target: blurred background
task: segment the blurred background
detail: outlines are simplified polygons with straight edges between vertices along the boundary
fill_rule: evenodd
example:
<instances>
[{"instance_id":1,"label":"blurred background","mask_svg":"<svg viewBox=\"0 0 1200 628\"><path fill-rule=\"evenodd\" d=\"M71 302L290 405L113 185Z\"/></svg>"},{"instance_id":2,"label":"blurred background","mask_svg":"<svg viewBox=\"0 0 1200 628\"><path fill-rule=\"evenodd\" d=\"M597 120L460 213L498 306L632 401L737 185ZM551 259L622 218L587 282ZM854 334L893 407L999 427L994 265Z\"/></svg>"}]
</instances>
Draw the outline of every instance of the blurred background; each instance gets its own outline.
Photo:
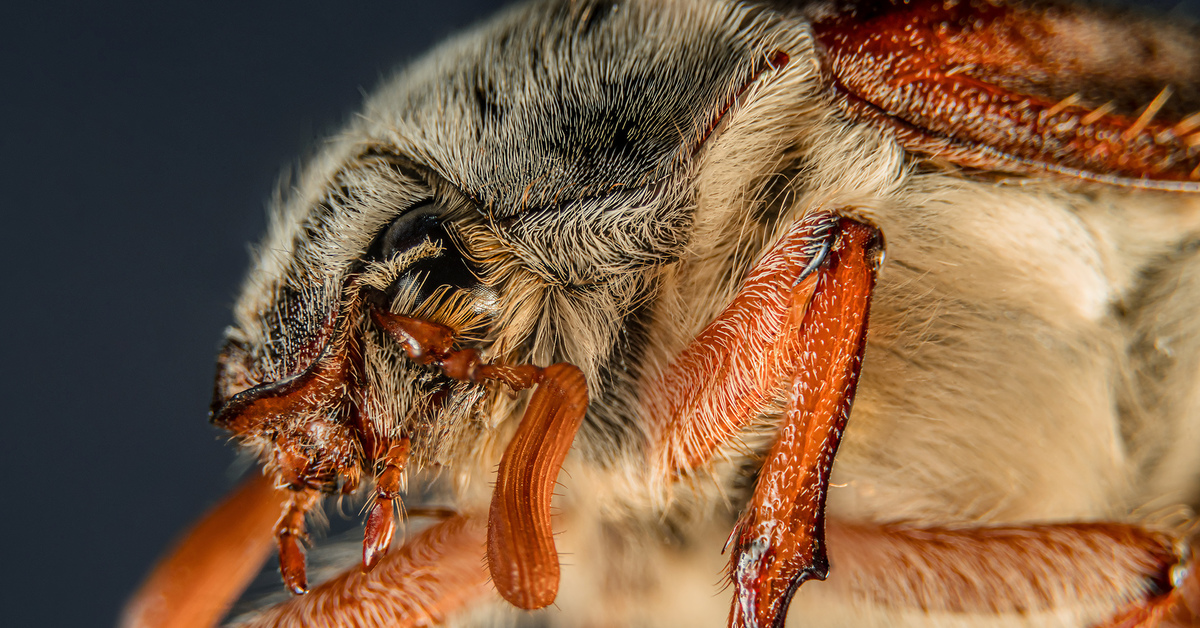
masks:
<instances>
[{"instance_id":1,"label":"blurred background","mask_svg":"<svg viewBox=\"0 0 1200 628\"><path fill-rule=\"evenodd\" d=\"M207 421L216 347L248 260L247 245L264 230L264 205L282 168L309 154L358 107L364 94L397 66L451 33L494 13L499 3L482 1L339 3L297 0L259 3L46 2L6 8L0 23L0 198L3 275L0 376L0 477L7 478L1 551L6 575L0 590L7 626L111 626L123 602L173 538L233 485L233 450ZM1192 17L1200 15L1200 0L1135 3Z\"/></svg>"}]
</instances>

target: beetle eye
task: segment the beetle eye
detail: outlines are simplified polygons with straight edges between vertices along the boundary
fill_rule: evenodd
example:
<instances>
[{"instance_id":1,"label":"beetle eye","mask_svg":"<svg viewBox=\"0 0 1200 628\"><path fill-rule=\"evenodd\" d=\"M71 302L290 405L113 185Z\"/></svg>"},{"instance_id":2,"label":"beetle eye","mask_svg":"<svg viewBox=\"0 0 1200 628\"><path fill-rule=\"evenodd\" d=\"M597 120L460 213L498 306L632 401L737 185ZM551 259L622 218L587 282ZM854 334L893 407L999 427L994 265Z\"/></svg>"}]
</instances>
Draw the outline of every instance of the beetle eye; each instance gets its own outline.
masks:
<instances>
[{"instance_id":1,"label":"beetle eye","mask_svg":"<svg viewBox=\"0 0 1200 628\"><path fill-rule=\"evenodd\" d=\"M443 208L436 203L426 202L407 210L391 222L377 237L368 250L367 258L380 261L389 259L417 246L427 238L436 242L440 240L445 245L448 240L442 221Z\"/></svg>"},{"instance_id":2,"label":"beetle eye","mask_svg":"<svg viewBox=\"0 0 1200 628\"><path fill-rule=\"evenodd\" d=\"M386 261L418 246L427 239L442 247L443 253L437 257L421 259L406 270L388 292L394 294L404 287L420 280L422 285L418 292L418 299L422 300L432 295L436 288L445 285L468 290L474 288L479 282L470 265L449 235L444 219L445 209L440 204L430 201L413 207L405 211L382 230L368 249L367 260Z\"/></svg>"}]
</instances>

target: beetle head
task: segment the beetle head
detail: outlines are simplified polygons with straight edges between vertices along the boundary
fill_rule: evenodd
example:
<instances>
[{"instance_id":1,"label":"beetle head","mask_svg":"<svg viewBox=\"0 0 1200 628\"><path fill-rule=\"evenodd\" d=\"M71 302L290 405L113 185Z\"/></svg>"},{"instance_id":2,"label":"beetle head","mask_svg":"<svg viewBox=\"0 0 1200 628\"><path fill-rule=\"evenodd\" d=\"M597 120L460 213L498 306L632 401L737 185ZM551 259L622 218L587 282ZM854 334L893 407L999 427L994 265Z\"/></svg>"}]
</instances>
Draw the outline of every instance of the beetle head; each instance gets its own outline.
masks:
<instances>
[{"instance_id":1,"label":"beetle head","mask_svg":"<svg viewBox=\"0 0 1200 628\"><path fill-rule=\"evenodd\" d=\"M485 443L493 429L520 414L520 404L416 363L372 320L371 311L384 311L444 325L493 362L576 363L585 374L594 404L582 431L584 454L599 460L644 439L628 400L639 372L649 305L673 263L689 252L697 223L704 146L721 133L727 117L784 64L789 54L812 53L808 36L777 29L781 18L771 11L714 3L702 9L649 2L544 2L518 8L482 30L447 44L390 82L367 102L364 114L326 148L275 201L269 233L257 252L220 360L213 419L259 450L284 478L346 475L355 466L369 467L384 440L411 436L416 464L463 460ZM733 234L747 218L726 210ZM767 160L749 175L765 174L777 165ZM724 251L744 265L750 262L740 251ZM292 394L287 410L269 406ZM733 287L740 276L718 278ZM810 71L799 84L812 88ZM760 240L771 229L756 225ZM329 490L337 483L314 482Z\"/></svg>"}]
</instances>

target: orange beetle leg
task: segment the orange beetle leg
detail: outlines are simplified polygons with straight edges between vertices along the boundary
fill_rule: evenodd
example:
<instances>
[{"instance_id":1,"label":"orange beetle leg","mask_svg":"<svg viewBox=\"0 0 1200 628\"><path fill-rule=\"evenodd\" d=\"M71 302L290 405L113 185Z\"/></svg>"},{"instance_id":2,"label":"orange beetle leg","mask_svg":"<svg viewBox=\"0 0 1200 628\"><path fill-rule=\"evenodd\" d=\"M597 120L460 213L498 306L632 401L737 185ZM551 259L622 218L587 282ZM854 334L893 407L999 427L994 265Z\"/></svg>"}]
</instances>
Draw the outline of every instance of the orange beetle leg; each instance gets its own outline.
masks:
<instances>
[{"instance_id":1,"label":"orange beetle leg","mask_svg":"<svg viewBox=\"0 0 1200 628\"><path fill-rule=\"evenodd\" d=\"M771 625L782 620L792 593L806 578L826 576L823 513L830 469L852 401L864 347L869 302L882 252L882 238L876 229L827 211L814 211L795 224L753 269L731 304L699 334L666 371L643 388L647 417L656 433L655 470L664 475L681 475L703 464L775 402L780 381L793 381L789 410L757 484L752 503L731 538L734 548L731 569L735 591L731 625Z\"/></svg>"},{"instance_id":2,"label":"orange beetle leg","mask_svg":"<svg viewBox=\"0 0 1200 628\"><path fill-rule=\"evenodd\" d=\"M486 525L482 518L456 515L417 534L399 549L381 558L371 572L365 573L358 567L353 567L334 578L317 586L307 595L293 598L266 611L244 624L244 628L290 626L352 626L383 625L400 628L441 624L447 617L466 605L492 595L487 572L480 558L484 555Z\"/></svg>"},{"instance_id":3,"label":"orange beetle leg","mask_svg":"<svg viewBox=\"0 0 1200 628\"><path fill-rule=\"evenodd\" d=\"M762 469L749 507L735 530L730 568L734 589L730 626L782 626L790 600L796 589L808 578L824 580L829 570L824 540L824 510L831 468L852 404L865 344L868 311L880 254L880 239L877 230L847 219L840 219L838 237L816 277L816 286L808 303L792 312L801 319L798 336L803 347L795 374L788 409L778 437Z\"/></svg>"},{"instance_id":4,"label":"orange beetle leg","mask_svg":"<svg viewBox=\"0 0 1200 628\"><path fill-rule=\"evenodd\" d=\"M410 451L410 439L402 438L399 442L392 444L382 460L384 468L377 480L376 496L367 518L364 534L363 551L363 570L370 571L389 549L395 530L395 512L394 501L399 497L401 476L408 459Z\"/></svg>"},{"instance_id":5,"label":"orange beetle leg","mask_svg":"<svg viewBox=\"0 0 1200 628\"><path fill-rule=\"evenodd\" d=\"M709 461L715 452L775 402L780 380L787 381L800 367L802 347L798 327L816 286L817 270L828 251L839 219L830 212L815 212L793 226L750 272L738 294L724 312L701 332L662 375L651 379L640 393L647 406L643 414L654 431L654 463L658 472L668 476L686 472Z\"/></svg>"},{"instance_id":6,"label":"orange beetle leg","mask_svg":"<svg viewBox=\"0 0 1200 628\"><path fill-rule=\"evenodd\" d=\"M950 527L921 527L900 523L877 524L830 520L827 525L830 565L838 574L827 583L825 591L898 610L994 617L998 615L1022 616L1061 612L1090 614L1093 621L1105 609L1136 599L1124 613L1102 625L1106 628L1196 626L1194 615L1161 624L1169 612L1143 613L1152 605L1165 612L1168 605L1156 603L1185 598L1186 582L1173 589L1172 574L1179 574L1183 560L1171 535L1131 524L1109 522Z\"/></svg>"},{"instance_id":7,"label":"orange beetle leg","mask_svg":"<svg viewBox=\"0 0 1200 628\"><path fill-rule=\"evenodd\" d=\"M162 559L127 603L119 623L120 628L204 628L216 625L243 590L255 577L271 550L273 523L280 509L280 496L268 478L255 475L198 521L170 554Z\"/></svg>"},{"instance_id":8,"label":"orange beetle leg","mask_svg":"<svg viewBox=\"0 0 1200 628\"><path fill-rule=\"evenodd\" d=\"M1114 617L1096 628L1182 628L1200 625L1200 567L1194 559L1185 562L1181 561L1171 566L1166 579L1167 590L1156 595L1149 595L1135 601L1120 609Z\"/></svg>"}]
</instances>

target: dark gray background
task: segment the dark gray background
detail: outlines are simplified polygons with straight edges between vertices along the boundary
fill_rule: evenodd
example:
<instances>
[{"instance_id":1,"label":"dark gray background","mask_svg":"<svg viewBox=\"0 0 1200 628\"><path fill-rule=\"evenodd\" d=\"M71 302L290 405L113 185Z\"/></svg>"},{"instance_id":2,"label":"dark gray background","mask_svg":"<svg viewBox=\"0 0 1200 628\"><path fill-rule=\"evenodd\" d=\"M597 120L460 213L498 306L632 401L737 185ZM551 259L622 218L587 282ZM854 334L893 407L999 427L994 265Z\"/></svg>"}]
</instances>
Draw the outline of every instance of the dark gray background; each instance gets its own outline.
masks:
<instances>
[{"instance_id":1,"label":"dark gray background","mask_svg":"<svg viewBox=\"0 0 1200 628\"><path fill-rule=\"evenodd\" d=\"M280 171L340 125L385 74L446 36L490 14L497 3L478 0L439 0L432 2L142 2L48 3L0 13L0 135L3 279L0 461L5 494L1 595L6 626L111 626L122 603L173 537L231 487L232 449L207 421L216 347L248 260L246 245L264 230L264 204Z\"/></svg>"},{"instance_id":2,"label":"dark gray background","mask_svg":"<svg viewBox=\"0 0 1200 628\"><path fill-rule=\"evenodd\" d=\"M481 0L355 3L307 1L262 3L203 2L190 6L162 2L42 3L0 13L0 205L3 209L3 286L0 321L5 340L0 369L3 426L0 467L6 488L2 549L4 625L109 626L125 598L174 536L231 487L232 450L206 420L216 347L248 258L245 246L264 229L264 202L281 168L309 151L322 135L336 128L386 72L450 33L492 12L494 3ZM1180 11L1197 16L1195 0Z\"/></svg>"}]
</instances>

